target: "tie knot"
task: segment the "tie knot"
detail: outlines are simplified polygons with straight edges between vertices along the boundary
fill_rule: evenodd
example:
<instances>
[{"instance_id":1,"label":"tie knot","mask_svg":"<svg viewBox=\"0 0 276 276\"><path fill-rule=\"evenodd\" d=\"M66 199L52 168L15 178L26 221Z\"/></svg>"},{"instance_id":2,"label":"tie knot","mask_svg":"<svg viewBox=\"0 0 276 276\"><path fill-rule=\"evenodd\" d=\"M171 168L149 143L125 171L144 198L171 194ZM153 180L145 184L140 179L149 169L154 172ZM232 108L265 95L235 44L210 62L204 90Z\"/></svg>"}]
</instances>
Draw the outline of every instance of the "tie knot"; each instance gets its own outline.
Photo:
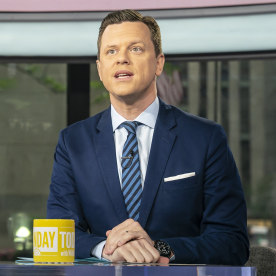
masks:
<instances>
[{"instance_id":1,"label":"tie knot","mask_svg":"<svg viewBox=\"0 0 276 276\"><path fill-rule=\"evenodd\" d=\"M137 134L136 133L136 129L139 123L135 121L126 121L124 122L120 125L120 126L125 128L128 132L129 133Z\"/></svg>"}]
</instances>

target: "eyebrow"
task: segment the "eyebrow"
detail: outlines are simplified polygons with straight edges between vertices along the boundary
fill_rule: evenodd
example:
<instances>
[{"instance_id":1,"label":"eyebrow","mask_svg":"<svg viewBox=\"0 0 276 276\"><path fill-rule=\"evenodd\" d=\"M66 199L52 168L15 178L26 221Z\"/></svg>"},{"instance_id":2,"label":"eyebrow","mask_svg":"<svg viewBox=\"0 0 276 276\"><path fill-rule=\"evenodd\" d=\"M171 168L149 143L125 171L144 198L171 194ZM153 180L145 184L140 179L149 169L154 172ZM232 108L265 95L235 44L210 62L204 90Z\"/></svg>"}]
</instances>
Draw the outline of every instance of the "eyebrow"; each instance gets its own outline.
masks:
<instances>
[{"instance_id":1,"label":"eyebrow","mask_svg":"<svg viewBox=\"0 0 276 276\"><path fill-rule=\"evenodd\" d=\"M146 44L142 41L134 41L132 42L131 42L129 46L131 46L135 44L141 44L145 45ZM107 45L105 48L105 49L110 48L118 47L118 45L116 44L112 44L114 45Z\"/></svg>"}]
</instances>

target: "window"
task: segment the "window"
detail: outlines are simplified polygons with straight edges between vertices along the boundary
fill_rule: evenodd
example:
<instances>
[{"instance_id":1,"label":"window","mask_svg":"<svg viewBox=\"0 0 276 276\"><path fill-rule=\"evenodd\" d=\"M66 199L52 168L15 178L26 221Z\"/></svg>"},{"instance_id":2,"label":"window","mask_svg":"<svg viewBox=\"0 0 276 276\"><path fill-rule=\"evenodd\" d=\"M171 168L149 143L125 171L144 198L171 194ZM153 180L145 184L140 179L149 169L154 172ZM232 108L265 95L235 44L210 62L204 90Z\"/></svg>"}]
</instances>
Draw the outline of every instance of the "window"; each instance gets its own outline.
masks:
<instances>
[{"instance_id":1,"label":"window","mask_svg":"<svg viewBox=\"0 0 276 276\"><path fill-rule=\"evenodd\" d=\"M0 65L0 176L0 207L1 211L0 220L0 239L1 249L10 248L13 252L14 248L19 251L30 250L32 237L27 230L32 228L32 218L46 218L46 207L53 161L53 156L59 131L66 126L66 64L20 64L9 63ZM29 237L22 240L22 235Z\"/></svg>"},{"instance_id":2,"label":"window","mask_svg":"<svg viewBox=\"0 0 276 276\"><path fill-rule=\"evenodd\" d=\"M276 221L276 133L275 117L276 113L276 59L253 60L238 60L200 61L196 62L176 60L171 61L168 57L164 72L158 80L158 94L168 103L173 104L186 111L216 121L223 126L227 134L229 143L237 164L241 177L247 201L248 211L248 224L252 243L263 245L275 246L275 237L273 233Z\"/></svg>"},{"instance_id":3,"label":"window","mask_svg":"<svg viewBox=\"0 0 276 276\"><path fill-rule=\"evenodd\" d=\"M98 75L97 70L96 62L92 63L91 62L90 69L90 115L92 116L100 112L105 109L110 105L109 94L105 88L100 80Z\"/></svg>"}]
</instances>

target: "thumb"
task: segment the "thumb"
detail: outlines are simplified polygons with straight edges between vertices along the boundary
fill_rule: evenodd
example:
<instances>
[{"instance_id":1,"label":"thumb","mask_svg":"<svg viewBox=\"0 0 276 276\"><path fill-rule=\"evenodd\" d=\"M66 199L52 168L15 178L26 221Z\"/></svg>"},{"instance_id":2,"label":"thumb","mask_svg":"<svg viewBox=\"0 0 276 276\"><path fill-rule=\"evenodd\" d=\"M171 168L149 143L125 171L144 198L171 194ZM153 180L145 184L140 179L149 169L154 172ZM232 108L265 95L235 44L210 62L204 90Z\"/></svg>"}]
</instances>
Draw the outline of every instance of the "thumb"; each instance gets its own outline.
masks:
<instances>
[{"instance_id":1,"label":"thumb","mask_svg":"<svg viewBox=\"0 0 276 276\"><path fill-rule=\"evenodd\" d=\"M158 263L163 264L169 264L169 258L161 256L160 257L158 261Z\"/></svg>"}]
</instances>

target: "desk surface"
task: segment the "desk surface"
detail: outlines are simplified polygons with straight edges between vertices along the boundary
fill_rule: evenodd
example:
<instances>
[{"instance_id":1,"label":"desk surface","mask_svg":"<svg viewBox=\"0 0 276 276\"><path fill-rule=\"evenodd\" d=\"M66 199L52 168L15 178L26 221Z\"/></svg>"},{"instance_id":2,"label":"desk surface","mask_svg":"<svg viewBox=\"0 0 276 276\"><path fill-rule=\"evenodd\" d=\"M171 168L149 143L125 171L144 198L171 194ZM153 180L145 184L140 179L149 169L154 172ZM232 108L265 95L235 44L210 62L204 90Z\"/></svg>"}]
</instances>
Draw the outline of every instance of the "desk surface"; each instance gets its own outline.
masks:
<instances>
[{"instance_id":1,"label":"desk surface","mask_svg":"<svg viewBox=\"0 0 276 276\"><path fill-rule=\"evenodd\" d=\"M140 275L149 276L166 276L170 275L175 276L242 276L257 276L255 267L244 267L212 266L179 265L161 266L127 265L117 265L95 264L75 264L70 266L62 265L29 265L6 263L8 264L0 263L0 276L8 275L17 276L17 275L24 276L30 276L35 275L44 276L48 275L55 276L65 275L72 276L92 275L109 276L136 276Z\"/></svg>"}]
</instances>

